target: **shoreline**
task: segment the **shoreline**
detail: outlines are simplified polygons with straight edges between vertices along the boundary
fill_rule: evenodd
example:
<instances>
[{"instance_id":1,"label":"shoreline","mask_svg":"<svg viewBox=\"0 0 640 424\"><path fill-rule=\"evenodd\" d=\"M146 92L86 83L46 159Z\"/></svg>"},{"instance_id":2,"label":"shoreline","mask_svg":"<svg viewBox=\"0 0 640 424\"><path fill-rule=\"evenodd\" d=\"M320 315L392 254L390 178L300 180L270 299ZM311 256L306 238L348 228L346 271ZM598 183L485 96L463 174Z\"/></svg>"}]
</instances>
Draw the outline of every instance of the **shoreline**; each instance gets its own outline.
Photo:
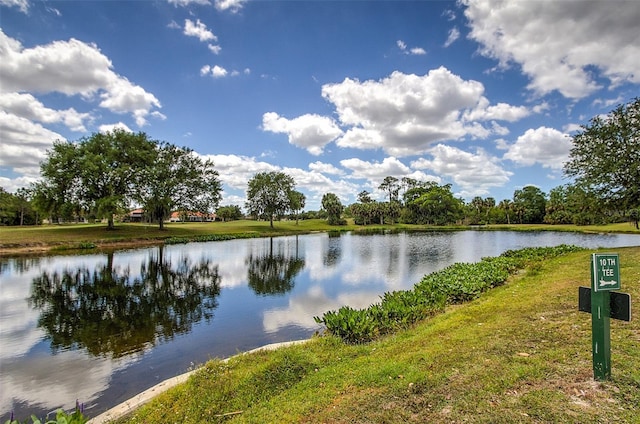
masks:
<instances>
[{"instance_id":1,"label":"shoreline","mask_svg":"<svg viewBox=\"0 0 640 424\"><path fill-rule=\"evenodd\" d=\"M27 243L0 243L0 258L22 257L32 255L43 255L88 254L123 249L132 249L166 245L168 240L175 238L183 238L183 242L217 241L240 238L247 238L247 230L235 228L226 232L206 233L185 235L177 234L146 238L126 237L113 240L105 239L80 238L57 242L32 240ZM369 226L351 227L291 229L284 229L274 232L267 228L262 231L256 231L250 228L251 238L274 237L336 231L343 232L396 231L523 231L527 232L534 231L575 232L587 234L640 234L640 230L633 228L610 228L595 226L567 226L515 224L507 225L496 224L492 225L469 226L419 227L407 227L400 225ZM214 237L210 240L206 240L209 236Z\"/></svg>"},{"instance_id":2,"label":"shoreline","mask_svg":"<svg viewBox=\"0 0 640 424\"><path fill-rule=\"evenodd\" d=\"M187 381L194 373L198 372L200 368L198 368L165 380L151 387L121 403L111 408L97 416L88 420L86 424L105 424L121 418L135 411L135 410L151 401L156 396L174 387ZM261 351L268 351L275 350L280 348L309 342L311 339L298 340L268 344L256 348L224 359L221 362L226 362L238 356L250 354Z\"/></svg>"},{"instance_id":3,"label":"shoreline","mask_svg":"<svg viewBox=\"0 0 640 424\"><path fill-rule=\"evenodd\" d=\"M101 252L107 250L142 248L152 246L159 246L165 244L163 240L128 240L124 241L102 242L95 242L95 247L87 248L78 247L77 244L70 243L68 244L50 244L28 245L16 247L12 247L0 246L0 258L5 257L19 257L27 255L69 254L82 253L88 253Z\"/></svg>"}]
</instances>

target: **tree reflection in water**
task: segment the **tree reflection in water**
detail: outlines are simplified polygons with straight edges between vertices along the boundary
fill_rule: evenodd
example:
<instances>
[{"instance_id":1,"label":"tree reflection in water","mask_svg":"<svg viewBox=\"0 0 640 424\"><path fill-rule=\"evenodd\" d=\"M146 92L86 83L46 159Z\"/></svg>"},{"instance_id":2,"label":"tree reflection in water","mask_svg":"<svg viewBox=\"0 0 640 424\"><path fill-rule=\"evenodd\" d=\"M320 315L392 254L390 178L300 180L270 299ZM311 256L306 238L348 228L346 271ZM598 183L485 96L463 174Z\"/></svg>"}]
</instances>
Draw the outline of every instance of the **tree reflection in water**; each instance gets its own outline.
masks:
<instances>
[{"instance_id":1,"label":"tree reflection in water","mask_svg":"<svg viewBox=\"0 0 640 424\"><path fill-rule=\"evenodd\" d=\"M110 355L118 357L152 346L158 341L171 340L174 336L190 331L193 324L203 320L210 320L218 304L216 299L220 292L218 265L204 259L196 264L184 256L174 267L170 260L164 258L162 246L156 255L150 255L147 263L142 264L139 278L131 278L128 269L121 271L113 267L113 252L107 255L107 264L93 270L83 267L73 270L68 269L59 274L45 272L32 280L32 294L30 301L33 307L42 310L37 324L46 331L54 351L61 348L85 348L93 355Z\"/></svg>"},{"instance_id":2,"label":"tree reflection in water","mask_svg":"<svg viewBox=\"0 0 640 424\"><path fill-rule=\"evenodd\" d=\"M257 295L282 295L292 290L295 276L305 267L305 259L297 257L297 236L296 239L296 256L289 256L282 252L278 252L274 253L273 238L270 239L269 251L263 254L254 255L252 252L246 260L248 267L248 283Z\"/></svg>"},{"instance_id":3,"label":"tree reflection in water","mask_svg":"<svg viewBox=\"0 0 640 424\"><path fill-rule=\"evenodd\" d=\"M331 268L336 266L340 260L342 253L342 247L341 232L333 231L335 232L328 232L328 246L324 248L323 265Z\"/></svg>"}]
</instances>

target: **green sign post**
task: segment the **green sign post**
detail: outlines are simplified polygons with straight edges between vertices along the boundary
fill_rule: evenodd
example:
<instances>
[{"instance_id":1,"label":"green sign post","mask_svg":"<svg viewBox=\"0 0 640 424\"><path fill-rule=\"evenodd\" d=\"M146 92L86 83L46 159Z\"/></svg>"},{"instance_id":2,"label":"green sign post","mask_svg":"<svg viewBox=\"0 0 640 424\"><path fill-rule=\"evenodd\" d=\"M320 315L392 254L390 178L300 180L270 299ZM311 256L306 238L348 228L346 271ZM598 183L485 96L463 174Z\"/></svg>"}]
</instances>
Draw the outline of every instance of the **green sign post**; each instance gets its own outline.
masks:
<instances>
[{"instance_id":1,"label":"green sign post","mask_svg":"<svg viewBox=\"0 0 640 424\"><path fill-rule=\"evenodd\" d=\"M597 380L608 380L611 376L610 347L610 290L620 290L619 259L618 254L593 254L591 260L592 291L591 296L592 328L592 345L594 378Z\"/></svg>"}]
</instances>

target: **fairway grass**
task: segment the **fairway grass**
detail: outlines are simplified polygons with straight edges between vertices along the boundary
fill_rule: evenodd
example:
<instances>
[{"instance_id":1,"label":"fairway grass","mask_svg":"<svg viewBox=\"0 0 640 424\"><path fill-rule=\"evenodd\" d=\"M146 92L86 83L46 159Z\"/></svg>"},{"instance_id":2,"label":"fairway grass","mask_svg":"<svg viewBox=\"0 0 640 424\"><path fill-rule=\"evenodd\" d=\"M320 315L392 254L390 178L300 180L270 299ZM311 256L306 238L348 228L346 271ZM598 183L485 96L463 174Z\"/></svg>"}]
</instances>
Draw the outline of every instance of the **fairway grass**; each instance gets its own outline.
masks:
<instances>
[{"instance_id":1,"label":"fairway grass","mask_svg":"<svg viewBox=\"0 0 640 424\"><path fill-rule=\"evenodd\" d=\"M330 226L326 220L314 219L296 221L276 221L273 228L265 221L243 220L227 222L185 223L167 223L162 231L156 225L132 223L118 224L114 230L107 230L105 223L93 224L74 224L10 227L0 227L0 256L81 250L101 248L106 249L143 246L163 243L173 240L201 240L220 235L229 238L264 237L335 231L374 231L411 230L420 231L475 230L546 231L563 231L601 233L640 233L630 223L623 223L597 226L553 225L516 225L462 226L425 226L405 224L359 226L353 224L353 220L348 220L347 225L341 226Z\"/></svg>"},{"instance_id":2,"label":"fairway grass","mask_svg":"<svg viewBox=\"0 0 640 424\"><path fill-rule=\"evenodd\" d=\"M578 311L578 286L590 286L590 251L581 251L536 264L514 276L503 286L493 289L472 302L448 308L446 312L406 330L368 344L346 345L331 336L315 337L307 344L234 357L228 362L213 360L204 365L185 383L161 395L122 422L131 423L177 422L184 423L220 422L255 423L450 423L455 422L478 423L640 423L640 322L635 318L630 322L611 321L612 379L605 382L594 382L591 355L591 316ZM622 291L640 299L640 247L614 249L620 255Z\"/></svg>"}]
</instances>

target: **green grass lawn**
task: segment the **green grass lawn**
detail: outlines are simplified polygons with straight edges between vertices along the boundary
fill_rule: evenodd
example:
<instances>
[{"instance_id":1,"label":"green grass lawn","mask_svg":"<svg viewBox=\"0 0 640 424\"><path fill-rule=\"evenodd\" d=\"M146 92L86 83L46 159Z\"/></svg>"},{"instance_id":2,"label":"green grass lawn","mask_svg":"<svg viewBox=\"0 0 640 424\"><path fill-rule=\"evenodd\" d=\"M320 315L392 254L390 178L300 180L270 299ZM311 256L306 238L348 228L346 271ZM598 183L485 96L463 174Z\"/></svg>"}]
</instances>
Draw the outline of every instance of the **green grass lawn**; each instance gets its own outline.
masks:
<instances>
[{"instance_id":1,"label":"green grass lawn","mask_svg":"<svg viewBox=\"0 0 640 424\"><path fill-rule=\"evenodd\" d=\"M235 357L228 362L213 360L204 365L188 382L163 394L122 422L133 423L177 422L184 423L220 422L257 423L425 423L467 422L472 423L640 423L640 323L637 318L630 322L611 321L612 380L605 382L594 382L591 355L591 316L577 311L578 287L590 282L590 252L583 251L548 260L511 277L507 284L489 291L473 302L450 308L444 313L407 330L368 344L346 345L332 337L318 337L303 345ZM622 291L631 294L632 299L640 299L640 247L615 249L620 254Z\"/></svg>"},{"instance_id":2,"label":"green grass lawn","mask_svg":"<svg viewBox=\"0 0 640 424\"><path fill-rule=\"evenodd\" d=\"M294 234L302 234L321 231L370 231L378 229L439 230L452 230L471 229L540 231L544 230L563 231L626 233L640 233L629 223L614 224L597 226L552 225L496 225L477 227L458 226L440 227L398 224L392 225L380 225L356 226L351 219L346 226L329 226L326 220L314 219L315 220L287 221L276 221L272 229L267 221L242 220L227 222L191 223L168 223L163 231L159 230L157 225L127 223L117 225L115 230L108 231L105 224L75 224L11 227L0 227L0 253L9 254L23 248L37 248L41 250L56 250L113 246L119 244L127 244L133 246L137 244L160 243L168 239L175 238L188 240L211 235L250 236L272 236Z\"/></svg>"},{"instance_id":3,"label":"green grass lawn","mask_svg":"<svg viewBox=\"0 0 640 424\"><path fill-rule=\"evenodd\" d=\"M171 238L195 238L200 236L216 234L242 234L253 233L257 235L270 235L303 233L313 231L325 231L330 228L325 221L319 220L294 222L279 222L271 229L268 222L243 220L224 223L220 222L198 223L168 223L162 231L155 225L131 223L117 224L115 230L107 230L105 224L75 224L11 227L0 227L0 248L13 248L29 246L72 246L84 243L104 244L128 242L133 243L155 241L159 242Z\"/></svg>"}]
</instances>

